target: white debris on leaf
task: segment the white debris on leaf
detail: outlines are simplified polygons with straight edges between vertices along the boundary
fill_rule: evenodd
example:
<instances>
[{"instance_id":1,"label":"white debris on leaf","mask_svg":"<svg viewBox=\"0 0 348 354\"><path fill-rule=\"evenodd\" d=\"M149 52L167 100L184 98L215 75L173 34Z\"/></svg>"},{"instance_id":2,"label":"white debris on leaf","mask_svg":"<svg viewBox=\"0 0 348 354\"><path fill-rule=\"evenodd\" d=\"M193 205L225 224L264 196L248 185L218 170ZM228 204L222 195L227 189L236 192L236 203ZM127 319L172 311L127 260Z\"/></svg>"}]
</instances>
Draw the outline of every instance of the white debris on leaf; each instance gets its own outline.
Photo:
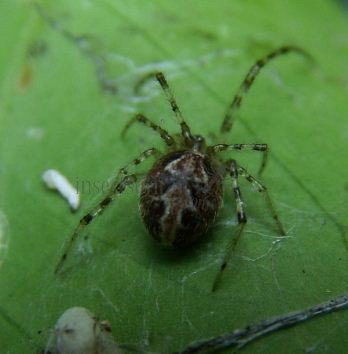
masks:
<instances>
[{"instance_id":1,"label":"white debris on leaf","mask_svg":"<svg viewBox=\"0 0 348 354\"><path fill-rule=\"evenodd\" d=\"M73 187L66 177L56 170L52 169L48 169L43 173L42 178L48 188L57 190L68 202L70 206L73 210L77 210L79 206L80 202L80 196L78 192L75 187Z\"/></svg>"},{"instance_id":2,"label":"white debris on leaf","mask_svg":"<svg viewBox=\"0 0 348 354\"><path fill-rule=\"evenodd\" d=\"M123 354L123 352L114 341L112 337L110 324L106 321L99 321L88 309L81 307L72 307L64 312L58 320L44 352L44 353L57 354Z\"/></svg>"}]
</instances>

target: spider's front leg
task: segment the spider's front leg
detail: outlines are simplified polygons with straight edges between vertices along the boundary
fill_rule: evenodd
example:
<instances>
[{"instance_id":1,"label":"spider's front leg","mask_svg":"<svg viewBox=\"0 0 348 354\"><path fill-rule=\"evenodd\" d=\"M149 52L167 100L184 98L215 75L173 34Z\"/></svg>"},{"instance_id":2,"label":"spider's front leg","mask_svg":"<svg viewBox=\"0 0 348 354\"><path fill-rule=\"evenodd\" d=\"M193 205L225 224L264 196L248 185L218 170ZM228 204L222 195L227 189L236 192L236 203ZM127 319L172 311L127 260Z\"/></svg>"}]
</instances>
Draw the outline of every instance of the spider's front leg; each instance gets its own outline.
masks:
<instances>
[{"instance_id":1,"label":"spider's front leg","mask_svg":"<svg viewBox=\"0 0 348 354\"><path fill-rule=\"evenodd\" d=\"M176 144L174 139L167 131L157 124L153 122L148 118L142 114L138 113L140 114L137 114L130 120L128 122L125 126L121 134L122 137L124 137L129 128L135 123L137 122L142 124L158 133L168 146L172 146Z\"/></svg>"},{"instance_id":2,"label":"spider's front leg","mask_svg":"<svg viewBox=\"0 0 348 354\"><path fill-rule=\"evenodd\" d=\"M194 137L193 137L189 127L185 121L171 89L168 84L167 80L162 72L157 72L155 75L157 80L159 83L170 105L172 110L174 113L181 128L181 134L183 138L186 145L187 146L191 146L194 141Z\"/></svg>"},{"instance_id":3,"label":"spider's front leg","mask_svg":"<svg viewBox=\"0 0 348 354\"><path fill-rule=\"evenodd\" d=\"M146 160L148 158L152 156L161 154L154 147L143 152L138 158L134 159L131 163L120 169L118 175L121 179L117 178L113 183L109 191L104 197L102 201L100 202L85 215L81 218L71 237L66 243L64 247L63 253L55 269L54 273L59 273L67 258L70 252L73 245L81 233L85 228L88 225L109 206L111 202L129 186L133 184L137 181L137 174L129 174L128 170L130 166L135 166Z\"/></svg>"},{"instance_id":4,"label":"spider's front leg","mask_svg":"<svg viewBox=\"0 0 348 354\"><path fill-rule=\"evenodd\" d=\"M311 55L301 48L296 46L289 45L287 46L282 46L256 61L254 65L250 68L233 99L227 110L223 121L220 130L221 133L226 133L230 131L233 125L234 121L241 106L244 98L247 93L252 86L255 80L263 67L276 58L289 53L296 53L301 55L305 57L311 61L314 61Z\"/></svg>"},{"instance_id":5,"label":"spider's front leg","mask_svg":"<svg viewBox=\"0 0 348 354\"><path fill-rule=\"evenodd\" d=\"M226 268L233 252L236 247L241 236L246 223L247 219L245 212L238 181L238 169L237 164L235 160L231 160L226 163L226 169L230 175L232 179L232 185L236 203L237 217L239 226L235 237L228 243L224 257L219 270L216 276L213 284L212 291L215 291L221 279L223 272Z\"/></svg>"}]
</instances>

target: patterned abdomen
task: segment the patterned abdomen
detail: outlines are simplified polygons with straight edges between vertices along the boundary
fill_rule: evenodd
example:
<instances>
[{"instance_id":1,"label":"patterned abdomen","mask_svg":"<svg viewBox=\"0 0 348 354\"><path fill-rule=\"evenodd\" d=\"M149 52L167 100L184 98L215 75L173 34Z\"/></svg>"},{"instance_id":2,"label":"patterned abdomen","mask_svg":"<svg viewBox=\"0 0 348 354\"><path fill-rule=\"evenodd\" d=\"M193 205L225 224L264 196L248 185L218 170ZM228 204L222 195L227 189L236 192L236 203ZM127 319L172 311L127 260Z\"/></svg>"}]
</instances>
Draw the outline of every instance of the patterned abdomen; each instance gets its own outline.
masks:
<instances>
[{"instance_id":1,"label":"patterned abdomen","mask_svg":"<svg viewBox=\"0 0 348 354\"><path fill-rule=\"evenodd\" d=\"M209 157L201 153L190 151L176 151L168 154L154 164L142 183L140 206L141 215L146 226L152 236L162 244L177 247L184 247L194 242L203 235L214 220L220 207L222 198L222 177L217 171Z\"/></svg>"}]
</instances>

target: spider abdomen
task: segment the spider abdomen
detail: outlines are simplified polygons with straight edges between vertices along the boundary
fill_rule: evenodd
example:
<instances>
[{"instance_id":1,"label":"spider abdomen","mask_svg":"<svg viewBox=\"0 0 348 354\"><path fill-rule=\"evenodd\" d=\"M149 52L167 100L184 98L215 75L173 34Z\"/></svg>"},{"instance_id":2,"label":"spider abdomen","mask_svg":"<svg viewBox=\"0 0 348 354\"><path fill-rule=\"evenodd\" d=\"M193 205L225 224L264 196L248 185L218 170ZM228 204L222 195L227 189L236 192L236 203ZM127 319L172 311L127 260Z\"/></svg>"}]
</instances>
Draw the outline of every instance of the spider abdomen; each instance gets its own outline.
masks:
<instances>
[{"instance_id":1,"label":"spider abdomen","mask_svg":"<svg viewBox=\"0 0 348 354\"><path fill-rule=\"evenodd\" d=\"M145 178L142 184L140 203L141 216L150 234L161 244L176 247L184 247L194 242L207 232L208 228L214 220L220 207L222 198L222 177L218 172L212 161L207 155L189 150L170 152L156 162Z\"/></svg>"}]
</instances>

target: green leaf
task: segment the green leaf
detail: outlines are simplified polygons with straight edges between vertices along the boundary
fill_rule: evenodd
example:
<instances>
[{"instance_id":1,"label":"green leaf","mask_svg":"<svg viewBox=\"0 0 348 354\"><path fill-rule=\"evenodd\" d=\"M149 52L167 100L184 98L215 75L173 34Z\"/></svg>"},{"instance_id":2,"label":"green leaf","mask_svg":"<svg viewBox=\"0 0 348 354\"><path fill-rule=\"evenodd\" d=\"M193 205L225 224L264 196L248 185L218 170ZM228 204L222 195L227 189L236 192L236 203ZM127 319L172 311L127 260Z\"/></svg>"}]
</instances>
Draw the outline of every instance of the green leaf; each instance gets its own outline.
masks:
<instances>
[{"instance_id":1,"label":"green leaf","mask_svg":"<svg viewBox=\"0 0 348 354\"><path fill-rule=\"evenodd\" d=\"M347 291L346 206L348 202L346 156L348 133L347 118L347 20L333 2L321 0L283 2L272 0L246 1L109 1L78 1L41 2L41 14L31 1L1 1L0 106L0 243L9 243L0 247L0 340L2 353L32 353L46 345L49 330L66 308L82 305L111 323L116 342L136 344L155 352L166 353L181 349L190 342L220 334L271 317L310 306ZM105 182L146 148L154 146L164 150L165 146L156 134L139 125L132 127L123 140L120 136L123 127L135 112L142 112L171 132L179 131L167 101L156 83L150 79L144 82L139 94L134 93L135 85L155 69L165 73L185 117L193 132L206 136L217 135L225 111L247 70L259 58L282 44L295 44L310 52L316 60L317 66L294 54L281 57L265 68L245 99L238 120L227 140L231 143L268 143L271 148L270 159L262 181L268 188L288 234L280 238L262 197L245 182L240 183L247 208L248 226L216 292L210 290L227 244L236 231L236 214L230 181L226 179L224 205L215 224L202 243L184 252L164 250L153 241L144 228L138 211L139 185L126 191L87 230L88 241L80 238L73 250L65 274L53 275L65 241L69 238L80 217L100 199ZM244 349L244 353L295 353L314 351L320 353L344 353L348 345L346 332L348 313L341 312L265 338ZM40 175L49 168L57 168L82 190L82 209L73 215L65 200L43 186ZM221 154L234 157L254 175L261 158L250 153ZM138 170L145 173L151 163L145 163ZM80 250L91 248L91 253L83 254Z\"/></svg>"}]
</instances>

